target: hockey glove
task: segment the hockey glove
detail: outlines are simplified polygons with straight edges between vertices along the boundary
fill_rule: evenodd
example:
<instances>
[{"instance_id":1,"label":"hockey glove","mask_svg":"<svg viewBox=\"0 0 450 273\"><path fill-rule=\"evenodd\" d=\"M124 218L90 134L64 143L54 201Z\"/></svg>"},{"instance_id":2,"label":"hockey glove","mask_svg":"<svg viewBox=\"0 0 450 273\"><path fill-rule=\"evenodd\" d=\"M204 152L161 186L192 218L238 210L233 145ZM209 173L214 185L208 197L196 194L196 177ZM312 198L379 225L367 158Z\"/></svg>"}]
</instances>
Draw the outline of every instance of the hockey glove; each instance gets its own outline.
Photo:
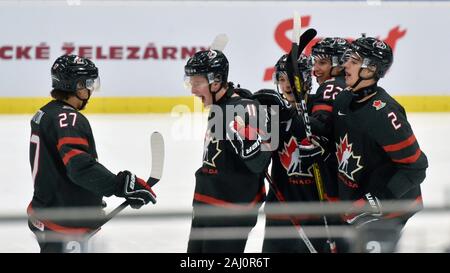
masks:
<instances>
[{"instance_id":1,"label":"hockey glove","mask_svg":"<svg viewBox=\"0 0 450 273\"><path fill-rule=\"evenodd\" d=\"M274 114L279 114L279 121L286 121L290 119L295 113L295 109L289 105L289 103L284 99L280 93L274 90L268 89L261 89L253 94L253 99L257 100L261 105L272 106L274 105L279 107L272 107L272 110L274 110Z\"/></svg>"},{"instance_id":2,"label":"hockey glove","mask_svg":"<svg viewBox=\"0 0 450 273\"><path fill-rule=\"evenodd\" d=\"M319 161L321 158L323 153L323 149L319 143L314 139L317 137L313 137L312 136L311 141L306 138L303 139L298 146L299 152L300 161L302 165L308 168L314 163Z\"/></svg>"},{"instance_id":3,"label":"hockey glove","mask_svg":"<svg viewBox=\"0 0 450 273\"><path fill-rule=\"evenodd\" d=\"M229 123L227 134L227 138L229 138L236 152L241 158L246 159L251 157L260 151L262 142L262 139L259 132L259 129L245 124L243 120L240 116L236 116L234 120Z\"/></svg>"},{"instance_id":4,"label":"hockey glove","mask_svg":"<svg viewBox=\"0 0 450 273\"><path fill-rule=\"evenodd\" d=\"M364 195L364 197L354 202L351 209L344 215L344 220L348 223L355 226L356 228L360 228L370 223L380 220L382 215L382 208L380 200L369 192Z\"/></svg>"},{"instance_id":5,"label":"hockey glove","mask_svg":"<svg viewBox=\"0 0 450 273\"><path fill-rule=\"evenodd\" d=\"M128 171L118 172L117 178L118 180L118 188L116 196L120 197L124 197L129 203L132 208L138 209L142 206L151 202L154 204L156 203L156 196L149 185L143 180L139 178L135 175Z\"/></svg>"}]
</instances>

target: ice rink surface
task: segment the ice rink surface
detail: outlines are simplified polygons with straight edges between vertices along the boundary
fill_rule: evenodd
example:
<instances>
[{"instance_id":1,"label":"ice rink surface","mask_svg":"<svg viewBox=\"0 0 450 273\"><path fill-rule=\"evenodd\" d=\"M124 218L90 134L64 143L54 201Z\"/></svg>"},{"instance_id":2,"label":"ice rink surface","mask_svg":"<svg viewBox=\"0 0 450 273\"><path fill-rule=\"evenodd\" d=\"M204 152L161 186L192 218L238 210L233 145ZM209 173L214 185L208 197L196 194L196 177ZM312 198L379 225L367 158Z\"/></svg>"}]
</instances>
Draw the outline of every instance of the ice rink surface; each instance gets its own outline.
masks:
<instances>
[{"instance_id":1,"label":"ice rink surface","mask_svg":"<svg viewBox=\"0 0 450 273\"><path fill-rule=\"evenodd\" d=\"M166 145L166 157L162 181L153 188L158 196L157 206L149 205L137 212L128 207L123 213L186 211L190 211L194 187L194 172L201 166L205 120L206 116L198 113L181 115L167 114L123 115L106 115L86 114L92 126L100 162L115 173L127 169L144 178L148 177L150 170L150 135L154 130L163 133ZM93 249L102 252L185 252L190 228L190 216L181 218L147 219L114 219L102 228L93 241ZM29 123L32 115L0 115L0 175L1 179L0 186L0 215L19 214L25 216L26 207L31 199L33 188L28 156L30 128ZM422 189L425 206L439 206L448 204L450 199L450 146L447 141L450 136L450 113L410 113L408 117L421 147L428 157L429 165L426 179L422 185ZM399 247L399 252L437 252L450 251L450 212L445 214L430 214L421 212L413 217L406 226ZM25 220L11 223L0 222L0 252L38 252L38 246L28 228ZM264 217L260 217L257 225L250 235L246 252L260 252L264 231ZM110 211L123 201L113 197L106 199Z\"/></svg>"}]
</instances>

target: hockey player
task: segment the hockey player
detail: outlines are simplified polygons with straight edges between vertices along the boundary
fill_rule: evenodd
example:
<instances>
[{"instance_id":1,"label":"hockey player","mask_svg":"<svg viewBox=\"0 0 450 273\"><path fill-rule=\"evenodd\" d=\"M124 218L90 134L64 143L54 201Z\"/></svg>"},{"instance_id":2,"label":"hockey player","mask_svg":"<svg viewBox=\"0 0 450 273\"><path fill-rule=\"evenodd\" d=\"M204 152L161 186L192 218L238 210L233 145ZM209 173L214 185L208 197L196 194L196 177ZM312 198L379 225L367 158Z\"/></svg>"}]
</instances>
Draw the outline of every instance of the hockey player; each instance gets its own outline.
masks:
<instances>
[{"instance_id":1,"label":"hockey player","mask_svg":"<svg viewBox=\"0 0 450 273\"><path fill-rule=\"evenodd\" d=\"M335 149L333 138L333 128L332 115L333 103L336 95L345 90L346 86L343 69L341 65L343 55L349 44L345 39L337 37L326 37L316 43L312 48L311 56L313 61L313 73L319 86L314 95L310 94L308 97L308 110L310 115L311 129L313 134L321 137L324 149L324 153L321 160L318 162L325 190L325 199L332 202L338 201L337 178L336 174L337 170L337 161L334 155ZM349 251L349 246L346 240L339 238L334 238L338 244L337 252L342 253ZM334 225L339 225L346 224L336 215L329 215L328 220L329 224Z\"/></svg>"},{"instance_id":2,"label":"hockey player","mask_svg":"<svg viewBox=\"0 0 450 273\"><path fill-rule=\"evenodd\" d=\"M270 161L270 151L264 151L263 141L267 119L265 115L256 122L260 113L258 103L252 100L243 98L237 94L250 93L248 91L234 87L233 83L228 81L229 64L225 55L220 50L206 50L198 52L188 60L185 69L185 82L193 94L201 99L204 105L209 107L208 126L205 136L203 160L202 166L195 172L196 182L193 203L193 215L190 238L187 251L191 253L226 252L244 252L248 234L256 223L258 206L265 200L264 171ZM254 211L249 216L219 217L206 218L201 215L200 209L204 206L218 208L231 213L237 210ZM214 240L201 236L209 236L208 228L225 228L224 233L228 232L241 231L231 240L222 239ZM255 124L262 124L260 128Z\"/></svg>"},{"instance_id":3,"label":"hockey player","mask_svg":"<svg viewBox=\"0 0 450 273\"><path fill-rule=\"evenodd\" d=\"M338 93L346 88L342 67L340 65L343 54L347 48L348 43L345 39L334 37L336 38L327 37L319 41L312 47L313 73L319 85L317 90L313 96L312 94L308 96L308 101L312 130L314 134L330 138L332 134L332 127L330 123L334 99Z\"/></svg>"},{"instance_id":4,"label":"hockey player","mask_svg":"<svg viewBox=\"0 0 450 273\"><path fill-rule=\"evenodd\" d=\"M41 252L63 252L76 250L80 247L79 242L73 241L76 235L86 235L98 228L99 221L104 215L102 207L102 197L114 195L125 198L133 208L138 208L150 202L156 203L155 194L145 181L128 171L123 171L115 175L98 162L95 143L89 122L85 116L78 111L84 109L94 91L99 88L99 78L98 69L92 61L75 55L63 55L56 59L51 68L52 84L53 89L51 95L53 99L39 110L33 117L31 121L30 162L34 184L34 194L27 210L29 218L29 227L36 235ZM83 219L83 215L72 215L71 220L54 218L47 213L45 219L39 216L48 209L59 209L60 215L62 211L69 209L84 209L89 209L91 220Z\"/></svg>"},{"instance_id":5,"label":"hockey player","mask_svg":"<svg viewBox=\"0 0 450 273\"><path fill-rule=\"evenodd\" d=\"M364 244L355 251L368 251L372 249L387 252L393 251L399 238L399 231L413 214L413 212L389 211L390 207L381 207L384 201L401 201L410 202L413 207L420 208L422 203L420 185L426 176L427 158L421 149L406 116L404 108L382 88L378 84L379 79L383 78L393 62L393 53L389 45L375 38L369 37L362 37L352 42L348 50L345 54L345 81L351 92L351 96L345 95L343 91L336 98L333 109L334 131L336 146L336 157L338 162L339 198L343 200L354 201L354 207L345 214L345 220L359 230L368 230L372 232L379 228L393 227L391 229L373 233L362 233L365 241L371 240L370 244ZM375 237L368 236L375 233ZM362 212L363 207L366 211Z\"/></svg>"},{"instance_id":6,"label":"hockey player","mask_svg":"<svg viewBox=\"0 0 450 273\"><path fill-rule=\"evenodd\" d=\"M318 194L312 171L312 163L321 153L321 147L305 144L306 136L305 127L294 106L295 99L287 74L287 62L290 62L289 57L286 53L276 62L274 78L278 91L266 89L256 92L253 97L264 105L277 106L280 123L279 133L280 143L277 150L273 153L272 160L271 177L277 188L270 188L266 202L266 206L279 203L276 191L278 190L283 198L282 202L302 202L319 201ZM308 215L285 216L266 214L266 230L262 252L289 252L306 253L310 251L302 240L293 226L292 220L303 227L310 226L323 226L323 221L320 216ZM298 61L298 65L301 77L303 92L310 93L312 77L311 73L312 65L308 56L301 55ZM325 238L309 238L315 249L319 252L330 252ZM284 234L287 238L271 238L270 231L282 227L290 227L291 231Z\"/></svg>"}]
</instances>

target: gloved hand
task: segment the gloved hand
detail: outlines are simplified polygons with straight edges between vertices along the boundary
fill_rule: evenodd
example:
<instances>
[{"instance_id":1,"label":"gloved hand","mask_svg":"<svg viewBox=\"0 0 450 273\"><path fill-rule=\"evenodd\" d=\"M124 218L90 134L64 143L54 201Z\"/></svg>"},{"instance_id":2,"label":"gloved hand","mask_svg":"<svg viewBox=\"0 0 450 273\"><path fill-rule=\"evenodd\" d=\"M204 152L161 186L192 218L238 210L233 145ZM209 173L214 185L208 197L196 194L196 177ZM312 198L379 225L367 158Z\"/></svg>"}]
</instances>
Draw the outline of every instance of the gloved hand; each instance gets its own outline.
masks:
<instances>
[{"instance_id":1,"label":"gloved hand","mask_svg":"<svg viewBox=\"0 0 450 273\"><path fill-rule=\"evenodd\" d=\"M280 93L274 90L270 89L261 89L253 94L252 98L258 101L261 105L272 106L278 106L278 110L274 112L279 115L279 120L284 121L289 120L297 111L284 99ZM276 107L271 109L277 109Z\"/></svg>"},{"instance_id":2,"label":"gloved hand","mask_svg":"<svg viewBox=\"0 0 450 273\"><path fill-rule=\"evenodd\" d=\"M321 143L316 140L318 138L312 135L311 140L308 140L308 138L304 138L298 145L300 161L302 165L308 168L314 163L319 161L321 158L324 150L320 144Z\"/></svg>"},{"instance_id":3,"label":"gloved hand","mask_svg":"<svg viewBox=\"0 0 450 273\"><path fill-rule=\"evenodd\" d=\"M142 206L151 202L154 204L156 203L156 195L151 188L146 182L130 172L126 170L118 173L116 178L118 182L117 181L118 188L115 195L119 197L124 197L129 203L132 208L138 209Z\"/></svg>"},{"instance_id":4,"label":"gloved hand","mask_svg":"<svg viewBox=\"0 0 450 273\"><path fill-rule=\"evenodd\" d=\"M369 223L380 220L382 215L382 206L380 200L370 192L365 194L362 198L354 202L351 209L344 215L344 220L348 223L353 225L357 228L360 228Z\"/></svg>"},{"instance_id":5,"label":"gloved hand","mask_svg":"<svg viewBox=\"0 0 450 273\"><path fill-rule=\"evenodd\" d=\"M235 149L236 153L242 157L240 158L246 159L252 156L260 151L262 142L262 139L260 135L260 130L249 125L246 125L244 121L241 116L236 116L234 120L230 122L228 126L227 138L233 141L231 143Z\"/></svg>"}]
</instances>

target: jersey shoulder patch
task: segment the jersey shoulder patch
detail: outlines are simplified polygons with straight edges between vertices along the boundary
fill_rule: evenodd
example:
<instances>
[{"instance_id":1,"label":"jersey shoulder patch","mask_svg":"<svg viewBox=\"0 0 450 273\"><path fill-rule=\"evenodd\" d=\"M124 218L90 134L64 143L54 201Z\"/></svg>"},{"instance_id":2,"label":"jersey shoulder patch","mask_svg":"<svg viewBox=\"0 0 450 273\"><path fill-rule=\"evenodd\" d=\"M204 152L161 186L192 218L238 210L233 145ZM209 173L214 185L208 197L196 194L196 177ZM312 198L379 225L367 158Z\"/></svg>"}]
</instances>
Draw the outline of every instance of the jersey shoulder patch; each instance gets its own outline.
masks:
<instances>
[{"instance_id":1,"label":"jersey shoulder patch","mask_svg":"<svg viewBox=\"0 0 450 273\"><path fill-rule=\"evenodd\" d=\"M32 118L32 122L36 123L38 126L41 122L41 120L45 113L43 110L38 110Z\"/></svg>"}]
</instances>

